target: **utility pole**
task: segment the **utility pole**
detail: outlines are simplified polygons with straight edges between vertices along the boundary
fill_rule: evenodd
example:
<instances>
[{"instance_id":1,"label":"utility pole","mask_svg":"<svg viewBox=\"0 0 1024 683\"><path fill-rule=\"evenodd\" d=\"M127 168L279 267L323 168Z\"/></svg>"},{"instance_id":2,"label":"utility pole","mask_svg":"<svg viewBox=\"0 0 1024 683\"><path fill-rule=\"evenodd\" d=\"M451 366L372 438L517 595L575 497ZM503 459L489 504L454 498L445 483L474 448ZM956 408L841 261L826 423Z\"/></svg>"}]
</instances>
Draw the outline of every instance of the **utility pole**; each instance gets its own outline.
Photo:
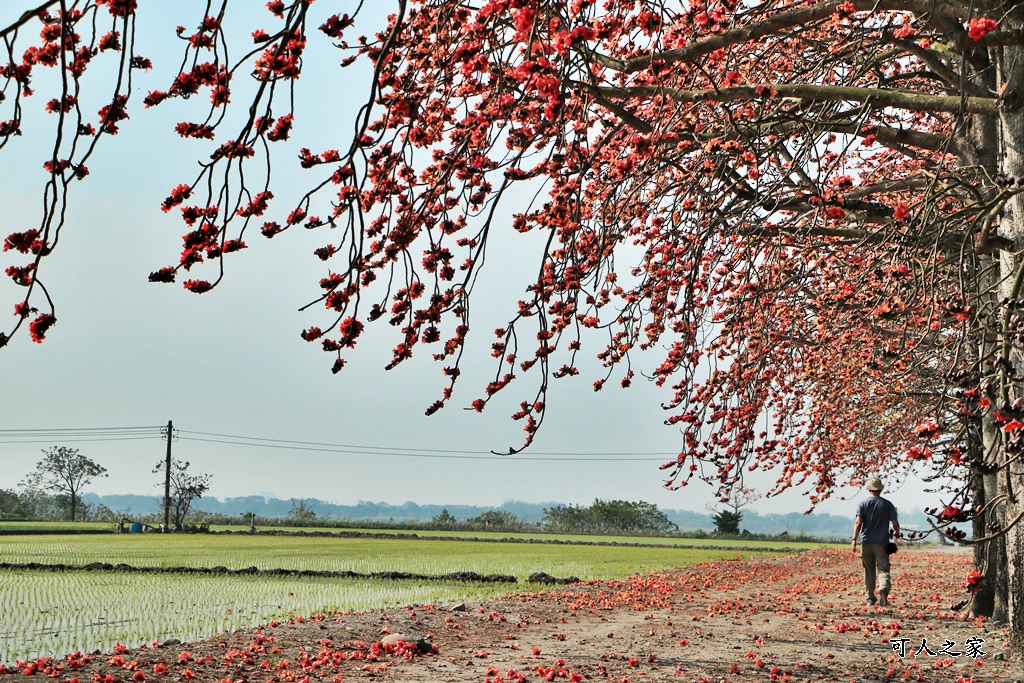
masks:
<instances>
[{"instance_id":1,"label":"utility pole","mask_svg":"<svg viewBox=\"0 0 1024 683\"><path fill-rule=\"evenodd\" d=\"M166 429L166 436L167 440L165 470L164 505L164 524L163 531L167 534L170 530L169 524L170 518L170 506L171 502L170 495L171 471L171 448L173 429L172 421L169 420Z\"/></svg>"}]
</instances>

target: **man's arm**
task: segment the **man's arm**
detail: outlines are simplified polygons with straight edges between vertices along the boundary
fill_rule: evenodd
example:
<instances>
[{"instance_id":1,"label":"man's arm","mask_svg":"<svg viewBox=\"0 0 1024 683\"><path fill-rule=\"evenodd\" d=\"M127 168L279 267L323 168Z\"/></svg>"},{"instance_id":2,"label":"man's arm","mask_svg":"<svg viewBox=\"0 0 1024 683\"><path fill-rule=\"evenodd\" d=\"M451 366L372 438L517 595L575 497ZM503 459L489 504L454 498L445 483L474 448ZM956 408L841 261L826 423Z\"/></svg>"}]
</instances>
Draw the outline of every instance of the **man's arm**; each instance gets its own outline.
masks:
<instances>
[{"instance_id":1,"label":"man's arm","mask_svg":"<svg viewBox=\"0 0 1024 683\"><path fill-rule=\"evenodd\" d=\"M890 500L891 514L891 522L894 534L894 539L901 539L901 528L898 519L898 514L895 506L891 504Z\"/></svg>"},{"instance_id":2,"label":"man's arm","mask_svg":"<svg viewBox=\"0 0 1024 683\"><path fill-rule=\"evenodd\" d=\"M862 520L859 515L856 519L853 534L853 538L851 542L851 550L856 553L857 540L862 527Z\"/></svg>"}]
</instances>

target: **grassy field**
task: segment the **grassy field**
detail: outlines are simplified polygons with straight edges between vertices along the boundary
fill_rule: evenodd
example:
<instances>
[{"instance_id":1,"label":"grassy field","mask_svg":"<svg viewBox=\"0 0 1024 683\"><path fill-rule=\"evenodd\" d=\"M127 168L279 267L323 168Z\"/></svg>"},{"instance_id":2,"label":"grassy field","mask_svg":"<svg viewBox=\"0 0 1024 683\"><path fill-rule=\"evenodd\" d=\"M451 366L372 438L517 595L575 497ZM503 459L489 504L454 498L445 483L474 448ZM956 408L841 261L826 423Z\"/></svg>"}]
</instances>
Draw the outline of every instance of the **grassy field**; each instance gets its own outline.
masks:
<instances>
[{"instance_id":1,"label":"grassy field","mask_svg":"<svg viewBox=\"0 0 1024 683\"><path fill-rule=\"evenodd\" d=\"M519 584L475 584L444 581L394 581L229 575L141 574L110 571L98 572L0 571L0 663L42 655L57 655L76 650L108 650L116 641L131 646L166 638L197 639L298 614L306 615L333 610L363 610L399 604L444 603L453 600L481 599L502 593L547 588L525 582L533 572L545 572L557 577L610 578L715 560L765 555L760 553L722 548L645 547L450 541L405 538L124 534L82 535L41 534L37 535L0 535L0 561L11 563L84 564L95 562L160 567L174 566L349 571L364 573L392 571L437 575L461 571L518 576Z\"/></svg>"},{"instance_id":2,"label":"grassy field","mask_svg":"<svg viewBox=\"0 0 1024 683\"><path fill-rule=\"evenodd\" d=\"M260 531L276 530L306 532L335 532L380 533L402 535L414 534L423 538L438 537L497 539L527 539L587 543L603 543L713 547L731 548L744 547L803 549L822 547L821 543L804 540L794 536L792 540L769 541L738 539L669 537L655 536L593 535L531 532L500 532L425 530L371 530L356 528L305 528L283 527L260 527ZM241 531L243 527L212 527L213 531L224 530Z\"/></svg>"},{"instance_id":3,"label":"grassy field","mask_svg":"<svg viewBox=\"0 0 1024 683\"><path fill-rule=\"evenodd\" d=\"M466 571L484 574L509 574L523 578L534 572L545 572L558 577L609 578L711 560L745 557L752 553L726 548L690 549L674 547L645 547L481 542L471 540L452 542L406 538L392 539L290 536L121 534L117 535L26 535L0 536L0 561L21 564L28 563L81 565L96 562L156 567L210 567L313 570L367 573L393 571L435 575Z\"/></svg>"},{"instance_id":4,"label":"grassy field","mask_svg":"<svg viewBox=\"0 0 1024 683\"><path fill-rule=\"evenodd\" d=\"M269 526L259 527L258 531L275 531L317 533L336 533L351 532L369 534L413 535L424 538L439 537L492 539L497 540L509 538L588 543L605 543L734 548L739 547L752 547L768 549L806 549L821 547L821 543L809 541L798 536L781 541L768 541L737 539L665 537L652 536L586 535L554 534L536 532L522 533L504 532L366 529L357 527L309 527ZM114 531L117 525L100 522L0 522L0 538L5 531L21 532L32 531L44 532L63 531ZM249 527L239 525L213 525L210 531L217 532L231 531L238 532L247 532Z\"/></svg>"},{"instance_id":5,"label":"grassy field","mask_svg":"<svg viewBox=\"0 0 1024 683\"><path fill-rule=\"evenodd\" d=\"M0 532L16 532L33 531L42 532L65 531L73 532L78 531L111 531L116 530L116 524L104 522L69 522L65 521L57 522L46 521L42 522L36 521L23 522L19 521L0 521Z\"/></svg>"}]
</instances>

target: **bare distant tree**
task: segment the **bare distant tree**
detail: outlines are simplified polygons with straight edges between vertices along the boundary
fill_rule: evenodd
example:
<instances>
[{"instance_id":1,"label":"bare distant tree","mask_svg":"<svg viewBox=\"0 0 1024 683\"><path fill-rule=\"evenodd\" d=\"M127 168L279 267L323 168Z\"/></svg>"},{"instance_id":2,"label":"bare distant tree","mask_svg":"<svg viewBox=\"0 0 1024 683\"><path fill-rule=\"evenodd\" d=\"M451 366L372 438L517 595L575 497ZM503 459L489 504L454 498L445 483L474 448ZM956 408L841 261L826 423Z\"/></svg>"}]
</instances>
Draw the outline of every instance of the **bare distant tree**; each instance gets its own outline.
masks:
<instances>
[{"instance_id":1,"label":"bare distant tree","mask_svg":"<svg viewBox=\"0 0 1024 683\"><path fill-rule=\"evenodd\" d=\"M36 466L36 470L30 473L20 485L30 491L49 491L67 495L70 499L70 511L71 521L75 521L80 491L97 477L107 477L107 470L90 459L80 454L78 450L62 446L57 446L42 450L45 457Z\"/></svg>"},{"instance_id":2,"label":"bare distant tree","mask_svg":"<svg viewBox=\"0 0 1024 683\"><path fill-rule=\"evenodd\" d=\"M313 501L310 499L291 499L292 508L287 515L287 519L291 520L300 524L310 523L316 520L317 514L312 508Z\"/></svg>"},{"instance_id":3,"label":"bare distant tree","mask_svg":"<svg viewBox=\"0 0 1024 683\"><path fill-rule=\"evenodd\" d=\"M710 503L704 507L714 514L713 521L718 533L729 534L739 534L742 517L741 509L762 497L756 489L736 485L732 487L714 503ZM719 505L723 506L726 509L719 509Z\"/></svg>"},{"instance_id":4,"label":"bare distant tree","mask_svg":"<svg viewBox=\"0 0 1024 683\"><path fill-rule=\"evenodd\" d=\"M171 486L170 490L171 522L174 527L180 529L189 512L194 501L200 499L209 488L210 474L193 474L188 472L190 462L174 460L171 466L170 478ZM153 474L164 473L165 461L160 461L153 470ZM156 486L163 487L163 481Z\"/></svg>"},{"instance_id":5,"label":"bare distant tree","mask_svg":"<svg viewBox=\"0 0 1024 683\"><path fill-rule=\"evenodd\" d=\"M726 495L719 498L719 502L736 514L740 513L741 509L760 499L762 496L756 489L748 487L733 486Z\"/></svg>"}]
</instances>

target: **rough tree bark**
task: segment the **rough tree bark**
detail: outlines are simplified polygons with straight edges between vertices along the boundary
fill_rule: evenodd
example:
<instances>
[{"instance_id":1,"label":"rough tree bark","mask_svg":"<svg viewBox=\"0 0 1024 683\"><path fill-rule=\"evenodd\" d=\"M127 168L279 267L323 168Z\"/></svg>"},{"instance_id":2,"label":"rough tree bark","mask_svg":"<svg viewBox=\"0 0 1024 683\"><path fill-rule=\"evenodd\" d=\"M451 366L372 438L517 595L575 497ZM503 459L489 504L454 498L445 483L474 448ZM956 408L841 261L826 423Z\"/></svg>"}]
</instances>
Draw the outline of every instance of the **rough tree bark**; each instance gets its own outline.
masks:
<instances>
[{"instance_id":1,"label":"rough tree bark","mask_svg":"<svg viewBox=\"0 0 1024 683\"><path fill-rule=\"evenodd\" d=\"M1006 617L1011 626L1013 650L1019 655L1024 654L1024 529L1019 522L1024 512L1024 502L1021 498L1021 487L1024 483L1024 466L1020 459L1024 449L1018 436L1003 443L1005 466L993 477L996 481L995 494L999 500L995 520L1005 535L1006 586L997 587L996 610L1000 608L1000 594L1006 592ZM1024 257L1019 250L1024 244L1024 194L1015 194L1006 203L997 217L998 234L1013 241L1014 249L1001 252L1000 273L1008 300L1003 333L1003 352L1000 357L1004 362L1000 392L1004 403L1013 406L1014 401L1024 396L1024 356L1019 345L1010 343L1009 312L1020 312L1024 307ZM1005 94L998 118L997 160L1000 177L1017 185L1024 183L1024 62L1024 48L1017 46L1005 46L995 50L996 92ZM1019 6L1006 19L1006 29L1019 33L1024 29L1024 21Z\"/></svg>"}]
</instances>

